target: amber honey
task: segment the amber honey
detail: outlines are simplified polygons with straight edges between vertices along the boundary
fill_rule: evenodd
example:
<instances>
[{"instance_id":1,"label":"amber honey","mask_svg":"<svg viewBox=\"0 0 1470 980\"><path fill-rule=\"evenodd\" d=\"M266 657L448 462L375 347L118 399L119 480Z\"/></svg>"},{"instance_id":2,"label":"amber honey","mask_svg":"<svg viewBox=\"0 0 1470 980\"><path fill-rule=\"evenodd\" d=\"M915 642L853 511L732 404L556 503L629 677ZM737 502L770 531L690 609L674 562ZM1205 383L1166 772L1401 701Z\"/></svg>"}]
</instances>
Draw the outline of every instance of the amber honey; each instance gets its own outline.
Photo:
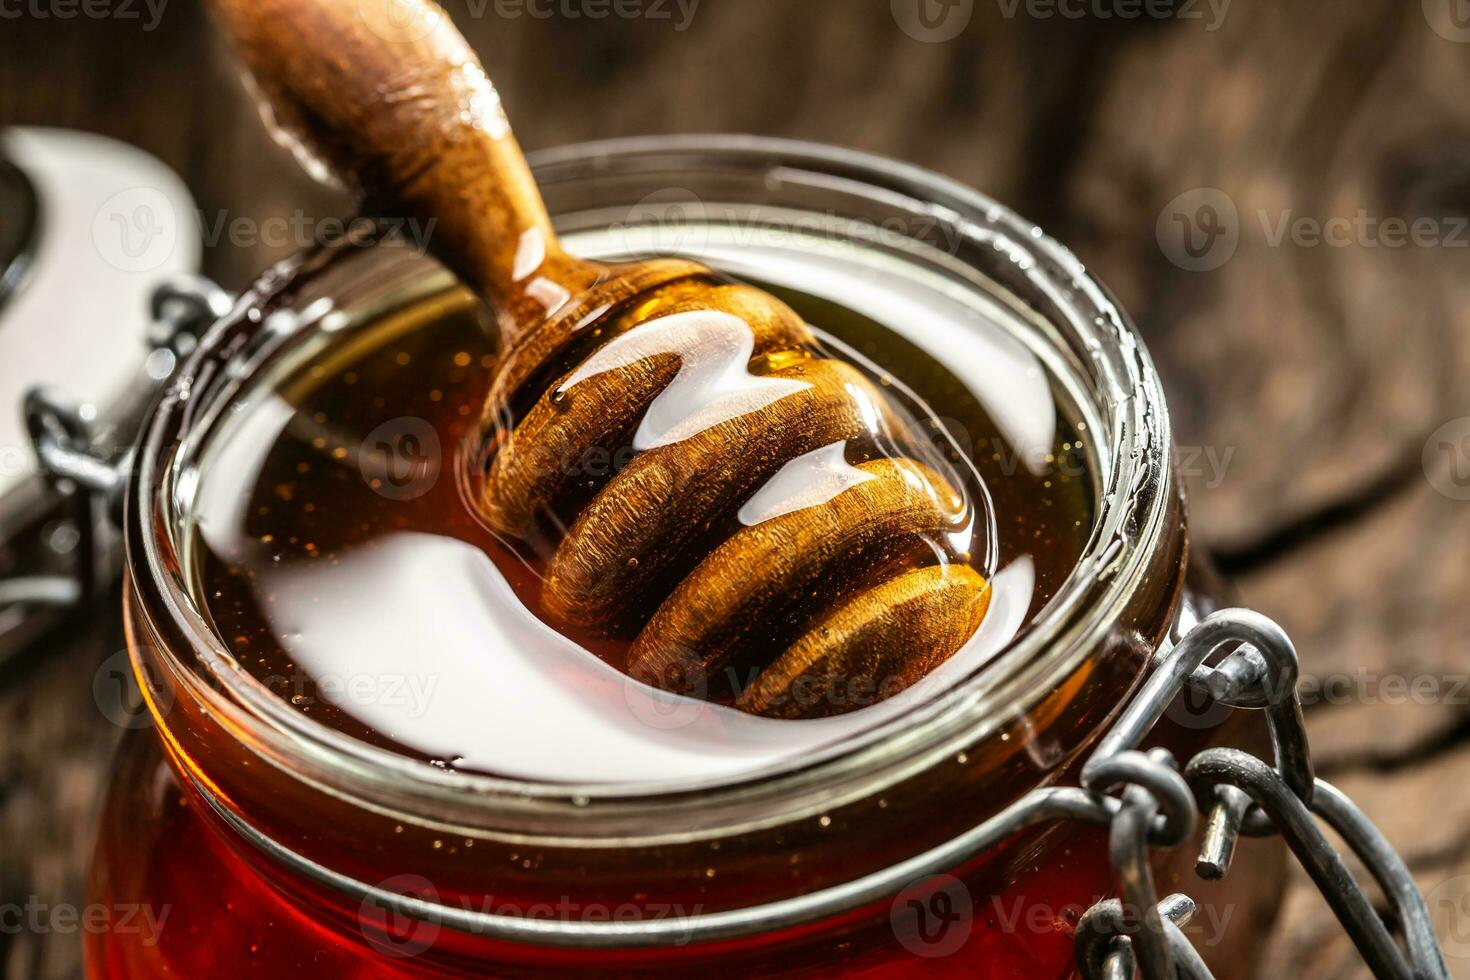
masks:
<instances>
[{"instance_id":1,"label":"amber honey","mask_svg":"<svg viewBox=\"0 0 1470 980\"><path fill-rule=\"evenodd\" d=\"M753 510L785 512L839 493L864 462L882 458L917 459L965 490L952 534L903 540L883 555L849 561L777 617L746 635L739 655L698 694L727 704L760 673L761 666L800 626L802 614L872 580L921 564L966 562L991 579L999 569L1023 562L1034 579L1024 615L1039 611L1071 569L1089 532L1095 487L1084 430L1045 387L1045 445L1018 446L986 410L993 393L972 390L937 358L877 320L832 298L783 290L783 297L817 332L821 346L800 356L840 360L887 397L888 424L816 451L754 486L738 510L690 540L666 572L646 588L636 614L602 631L571 628L540 606L542 575L558 537L599 490L640 453L633 431L582 458L553 461L574 475L533 533L516 540L484 526L471 499L484 463L482 408L497 356L490 343L487 312L463 301L424 304L355 334L342 351L329 348L290 370L268 391L249 392L250 414L220 435L203 472L198 508L197 588L215 629L241 665L304 714L344 732L444 767L559 782L593 774L585 754L544 758L545 771L482 729L505 702L461 696L475 688L559 717L563 731L587 727L592 746L610 723L585 726L575 702L578 687L604 685L614 673L595 669L593 656L621 676L631 637L686 573ZM659 733L663 742L689 741L682 773L694 778L728 771L734 762L699 761L695 753L720 751L705 729L743 724L765 748L758 758L794 752L835 735L780 734L780 725L720 714ZM565 385L585 356L576 350L530 385ZM622 767L642 779L671 774L661 746L641 768L625 756ZM625 709L617 726L627 738L645 742L643 721ZM653 405L675 427L695 409ZM525 662L539 660L539 683L518 684ZM537 616L571 644L515 619ZM509 591L487 600L465 581ZM710 340L697 336L684 356L696 359ZM821 691L836 701L878 692ZM766 382L772 367L762 363L749 378ZM603 709L608 699L594 699L585 714ZM628 334L660 327L656 317Z\"/></svg>"}]
</instances>

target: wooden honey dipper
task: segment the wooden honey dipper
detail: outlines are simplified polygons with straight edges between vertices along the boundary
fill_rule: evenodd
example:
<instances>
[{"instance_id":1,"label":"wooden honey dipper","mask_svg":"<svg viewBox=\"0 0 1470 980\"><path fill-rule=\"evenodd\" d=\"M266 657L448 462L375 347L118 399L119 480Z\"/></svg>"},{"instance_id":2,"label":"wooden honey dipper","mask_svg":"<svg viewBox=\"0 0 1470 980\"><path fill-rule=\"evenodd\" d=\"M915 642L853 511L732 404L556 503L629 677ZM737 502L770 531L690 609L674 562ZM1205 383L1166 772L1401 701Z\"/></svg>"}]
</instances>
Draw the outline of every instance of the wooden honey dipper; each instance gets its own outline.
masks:
<instances>
[{"instance_id":1,"label":"wooden honey dipper","mask_svg":"<svg viewBox=\"0 0 1470 980\"><path fill-rule=\"evenodd\" d=\"M485 411L489 437L478 507L496 532L526 540L580 479L566 463L632 440L638 454L579 509L550 554L541 599L544 612L575 627L607 628L657 606L629 650L628 672L669 691L697 691L707 676L749 656L752 633L790 619L792 635L734 700L745 711L779 717L809 717L845 711L908 686L952 654L974 633L990 601L987 581L949 543L974 520L963 496L935 468L883 452L897 423L891 401L856 368L814 352L811 330L790 307L755 287L727 282L697 263L665 258L609 266L564 252L493 87L475 55L441 9L426 0L211 0L219 21L235 42L278 123L377 205L433 222L434 252L498 311L503 349ZM795 467L795 497L773 489ZM856 466L842 458L848 446L867 447Z\"/></svg>"}]
</instances>

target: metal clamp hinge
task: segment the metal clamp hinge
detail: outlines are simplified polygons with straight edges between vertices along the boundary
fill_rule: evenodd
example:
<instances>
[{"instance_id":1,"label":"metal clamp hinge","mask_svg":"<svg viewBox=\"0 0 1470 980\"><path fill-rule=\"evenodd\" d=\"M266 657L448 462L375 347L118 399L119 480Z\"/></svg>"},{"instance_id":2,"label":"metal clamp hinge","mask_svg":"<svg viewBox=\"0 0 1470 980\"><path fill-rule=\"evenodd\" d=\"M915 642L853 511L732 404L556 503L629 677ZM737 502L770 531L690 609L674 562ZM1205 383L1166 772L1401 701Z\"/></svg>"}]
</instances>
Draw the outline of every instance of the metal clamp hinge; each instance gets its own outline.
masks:
<instances>
[{"instance_id":1,"label":"metal clamp hinge","mask_svg":"<svg viewBox=\"0 0 1470 980\"><path fill-rule=\"evenodd\" d=\"M68 553L75 555L73 567L65 574L26 574L0 580L0 612L71 608L106 590L116 573L116 528L120 525L121 505L133 450L110 448L100 443L93 432L98 418L95 406L75 401L56 389L41 387L26 392L23 414L40 473L54 494L67 502L66 530L69 541ZM155 387L172 378L183 358L194 349L203 330L230 311L231 297L204 277L190 276L168 280L155 289L151 301L152 322L147 335L149 352L144 371Z\"/></svg>"},{"instance_id":2,"label":"metal clamp hinge","mask_svg":"<svg viewBox=\"0 0 1470 980\"><path fill-rule=\"evenodd\" d=\"M1404 863L1364 814L1341 791L1314 776L1297 690L1298 658L1292 643L1278 625L1252 611L1233 609L1216 612L1187 633L1157 668L1082 769L1085 788L1118 801L1110 826L1110 856L1121 897L1096 904L1081 920L1076 934L1076 961L1086 980L1121 980L1140 974L1147 980L1206 980L1211 974L1181 931L1195 907L1183 894L1158 898L1150 866L1151 849L1176 847L1191 837L1199 810L1207 816L1196 872L1211 881L1227 875L1238 836L1280 834L1319 890L1376 976L1401 980L1448 980L1449 975L1424 901ZM1138 746L1178 696L1188 691L1210 703L1264 710L1274 749L1274 765L1234 748L1202 750L1181 769L1165 750L1140 751ZM1403 942L1401 946L1318 824L1319 819L1345 842L1381 887ZM1224 648L1230 651L1217 666L1206 666L1206 661Z\"/></svg>"}]
</instances>

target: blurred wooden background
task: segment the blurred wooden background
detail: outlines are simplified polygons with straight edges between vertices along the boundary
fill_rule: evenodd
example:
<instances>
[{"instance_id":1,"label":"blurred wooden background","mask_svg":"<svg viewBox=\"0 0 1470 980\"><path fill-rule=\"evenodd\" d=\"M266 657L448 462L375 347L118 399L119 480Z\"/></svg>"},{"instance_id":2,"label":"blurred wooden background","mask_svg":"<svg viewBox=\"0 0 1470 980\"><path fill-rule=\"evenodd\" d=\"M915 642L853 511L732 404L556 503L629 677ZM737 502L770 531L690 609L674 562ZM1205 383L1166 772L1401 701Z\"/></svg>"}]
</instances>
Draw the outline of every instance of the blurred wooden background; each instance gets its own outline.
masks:
<instances>
[{"instance_id":1,"label":"blurred wooden background","mask_svg":"<svg viewBox=\"0 0 1470 980\"><path fill-rule=\"evenodd\" d=\"M642 0L643 17L591 19L582 0L450 2L455 19L481 52L527 148L621 134L728 131L774 134L859 147L931 167L979 188L1036 220L1077 251L1133 312L1165 377L1191 490L1195 536L1218 552L1248 603L1288 626L1313 677L1343 676L1353 694L1309 707L1321 773L1357 796L1407 858L1434 903L1457 976L1470 975L1470 501L1470 402L1470 17L1463 0L1215 0L1146 7L1121 0L737 0ZM97 131L142 146L181 172L206 219L350 215L351 202L310 182L265 135L201 9L189 0L113 0L101 18L63 0L28 0L0 5L0 124L57 125ZM119 645L102 617L0 693L0 893L76 902L99 789L116 732L93 708L89 687L94 666ZM1299 873L1269 948L1265 977L1339 978L1367 975ZM71 977L77 969L77 937L0 934L0 961L15 978ZM222 245L208 250L206 272L236 289L287 250ZM1213 216L1235 232L1197 262L1179 235ZM1428 219L1433 241L1401 242L1384 221ZM1382 680L1397 677L1436 694L1404 698ZM1119 17L1140 8L1173 11L1169 17ZM1313 244L1312 222L1336 237Z\"/></svg>"}]
</instances>

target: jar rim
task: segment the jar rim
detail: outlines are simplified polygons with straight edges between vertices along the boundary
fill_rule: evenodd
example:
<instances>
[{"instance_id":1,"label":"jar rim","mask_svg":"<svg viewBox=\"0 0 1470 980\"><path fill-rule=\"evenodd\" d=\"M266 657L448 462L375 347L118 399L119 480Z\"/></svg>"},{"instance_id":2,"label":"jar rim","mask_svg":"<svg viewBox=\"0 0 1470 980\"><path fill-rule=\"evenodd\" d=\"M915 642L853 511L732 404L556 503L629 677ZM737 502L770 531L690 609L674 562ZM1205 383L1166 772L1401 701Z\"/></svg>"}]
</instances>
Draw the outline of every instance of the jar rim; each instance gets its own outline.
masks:
<instances>
[{"instance_id":1,"label":"jar rim","mask_svg":"<svg viewBox=\"0 0 1470 980\"><path fill-rule=\"evenodd\" d=\"M144 595L152 629L180 641L159 643L172 675L209 710L228 720L232 734L269 758L290 760L299 777L361 802L453 826L477 826L484 818L540 831L575 827L585 834L590 803L609 832L636 826L650 811L716 815L720 828L789 816L798 805L831 806L859 783L868 793L964 746L1032 704L1098 646L1128 597L1137 589L1166 527L1174 479L1169 461L1169 426L1161 385L1140 339L1122 310L1072 253L1008 209L975 190L925 169L864 152L801 141L737 135L683 135L625 138L569 145L529 155L538 176L589 166L598 173L657 159L771 167L836 176L925 204L965 235L1005 249L1065 317L1067 327L1086 340L1107 419L1106 446L1093 436L1104 471L1093 530L1074 569L1042 613L988 667L960 681L948 695L876 730L875 737L711 782L549 784L484 774L445 771L346 736L287 706L239 667L195 604L167 513L174 501L170 472L184 434L209 412L192 393L193 383L251 297L211 329L147 419L127 498L126 537L131 579ZM198 661L202 677L178 658L184 650ZM166 732L167 720L150 700L155 722ZM253 292L268 292L269 272Z\"/></svg>"}]
</instances>

